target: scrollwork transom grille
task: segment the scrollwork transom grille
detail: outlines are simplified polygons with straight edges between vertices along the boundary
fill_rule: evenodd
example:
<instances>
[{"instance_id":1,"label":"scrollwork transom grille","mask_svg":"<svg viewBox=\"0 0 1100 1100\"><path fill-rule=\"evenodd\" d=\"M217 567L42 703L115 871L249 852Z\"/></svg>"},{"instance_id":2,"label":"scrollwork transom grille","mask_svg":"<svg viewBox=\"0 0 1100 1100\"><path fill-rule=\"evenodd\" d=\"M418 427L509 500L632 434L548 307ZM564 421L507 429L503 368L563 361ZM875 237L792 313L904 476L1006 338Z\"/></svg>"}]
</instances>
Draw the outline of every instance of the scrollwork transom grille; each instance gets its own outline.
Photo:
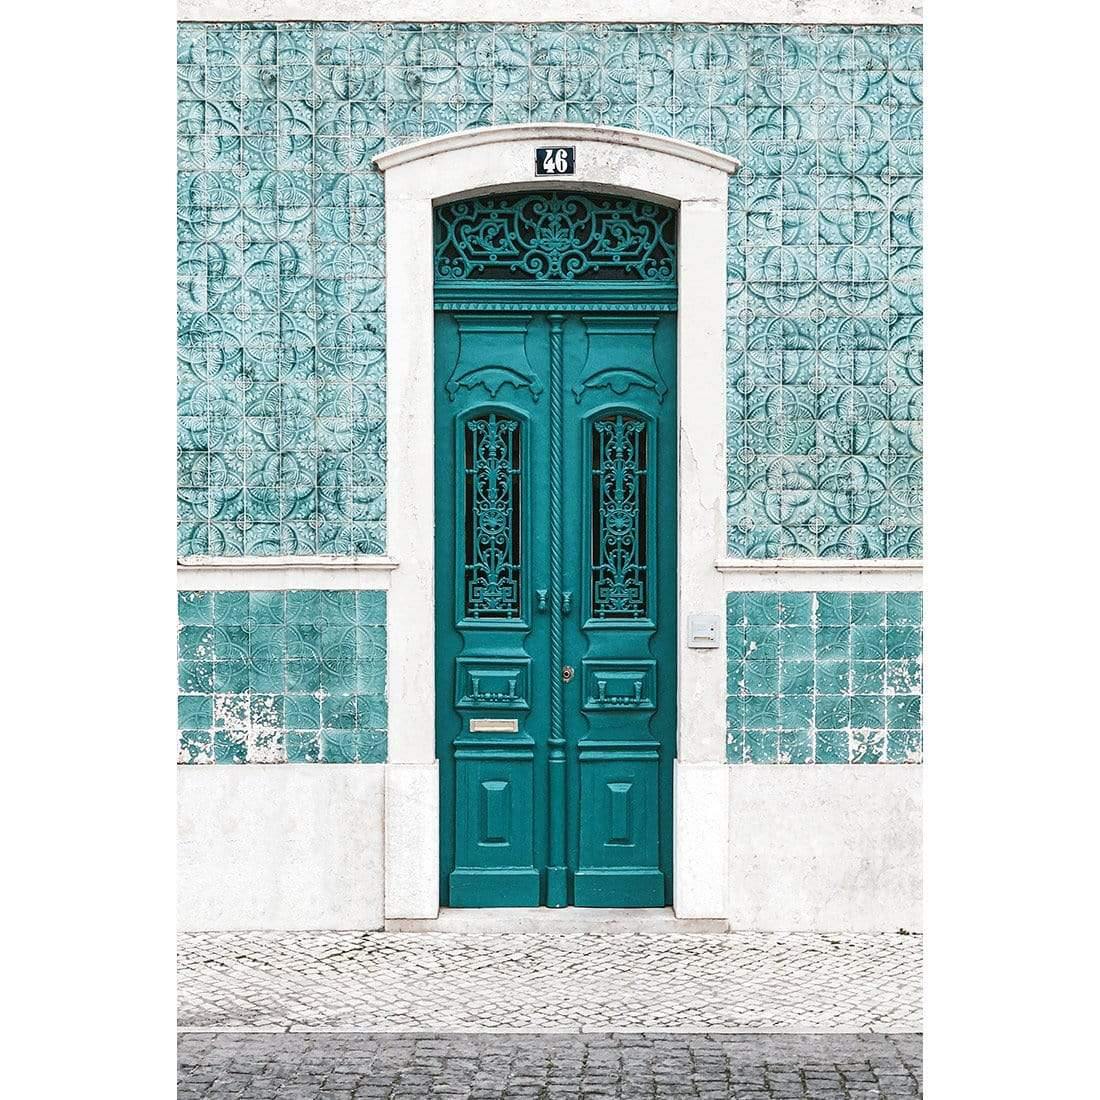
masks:
<instances>
[{"instance_id":1,"label":"scrollwork transom grille","mask_svg":"<svg viewBox=\"0 0 1100 1100\"><path fill-rule=\"evenodd\" d=\"M465 424L464 453L465 506L464 513L464 615L471 619L517 619L521 617L521 425L516 419L493 412L468 419Z\"/></svg>"},{"instance_id":2,"label":"scrollwork transom grille","mask_svg":"<svg viewBox=\"0 0 1100 1100\"><path fill-rule=\"evenodd\" d=\"M592 524L591 595L593 618L611 620L646 618L648 611L647 543L648 537L648 432L645 420L625 414L615 414L597 419L592 426Z\"/></svg>"},{"instance_id":3,"label":"scrollwork transom grille","mask_svg":"<svg viewBox=\"0 0 1100 1100\"><path fill-rule=\"evenodd\" d=\"M635 282L654 287L674 287L676 267L676 214L673 209L627 197L579 193L529 192L516 194L480 196L442 206L435 213L435 272L437 280L450 283L474 280L528 278L543 282L599 280Z\"/></svg>"}]
</instances>

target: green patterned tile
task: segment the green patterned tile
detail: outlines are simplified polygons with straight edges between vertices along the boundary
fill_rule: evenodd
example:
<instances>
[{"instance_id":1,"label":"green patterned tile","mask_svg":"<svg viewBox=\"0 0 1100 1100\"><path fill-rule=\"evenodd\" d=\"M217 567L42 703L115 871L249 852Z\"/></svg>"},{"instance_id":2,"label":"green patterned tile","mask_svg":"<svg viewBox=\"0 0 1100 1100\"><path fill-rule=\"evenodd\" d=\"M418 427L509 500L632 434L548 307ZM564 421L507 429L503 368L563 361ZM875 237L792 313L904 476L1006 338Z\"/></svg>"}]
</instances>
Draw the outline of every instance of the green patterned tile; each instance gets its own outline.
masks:
<instances>
[{"instance_id":1,"label":"green patterned tile","mask_svg":"<svg viewBox=\"0 0 1100 1100\"><path fill-rule=\"evenodd\" d=\"M773 764L779 762L779 733L751 730L745 734L746 756L746 762L757 764Z\"/></svg>"},{"instance_id":2,"label":"green patterned tile","mask_svg":"<svg viewBox=\"0 0 1100 1100\"><path fill-rule=\"evenodd\" d=\"M815 749L814 762L818 764L849 763L849 733L848 729L838 730L817 729L815 736Z\"/></svg>"},{"instance_id":3,"label":"green patterned tile","mask_svg":"<svg viewBox=\"0 0 1100 1100\"><path fill-rule=\"evenodd\" d=\"M213 626L213 611L210 593L202 592L180 592L178 596L178 620L181 625L190 626L194 625Z\"/></svg>"},{"instance_id":4,"label":"green patterned tile","mask_svg":"<svg viewBox=\"0 0 1100 1100\"><path fill-rule=\"evenodd\" d=\"M886 756L886 731L881 729L853 728L850 732L849 750L851 763L855 764L864 763L878 763L884 760Z\"/></svg>"},{"instance_id":5,"label":"green patterned tile","mask_svg":"<svg viewBox=\"0 0 1100 1100\"><path fill-rule=\"evenodd\" d=\"M213 726L213 705L211 696L191 695L180 695L177 700L178 706L178 725L180 729L195 730L210 730Z\"/></svg>"},{"instance_id":6,"label":"green patterned tile","mask_svg":"<svg viewBox=\"0 0 1100 1100\"><path fill-rule=\"evenodd\" d=\"M780 731L778 738L778 762L790 764L809 764L814 762L813 736L807 729L796 731Z\"/></svg>"},{"instance_id":7,"label":"green patterned tile","mask_svg":"<svg viewBox=\"0 0 1100 1100\"><path fill-rule=\"evenodd\" d=\"M812 695L815 687L815 663L812 657L808 660L789 660L785 658L781 663L780 670L780 689L784 696L791 695Z\"/></svg>"},{"instance_id":8,"label":"green patterned tile","mask_svg":"<svg viewBox=\"0 0 1100 1100\"><path fill-rule=\"evenodd\" d=\"M815 687L818 695L841 695L851 691L851 664L846 660L818 661L815 667Z\"/></svg>"}]
</instances>

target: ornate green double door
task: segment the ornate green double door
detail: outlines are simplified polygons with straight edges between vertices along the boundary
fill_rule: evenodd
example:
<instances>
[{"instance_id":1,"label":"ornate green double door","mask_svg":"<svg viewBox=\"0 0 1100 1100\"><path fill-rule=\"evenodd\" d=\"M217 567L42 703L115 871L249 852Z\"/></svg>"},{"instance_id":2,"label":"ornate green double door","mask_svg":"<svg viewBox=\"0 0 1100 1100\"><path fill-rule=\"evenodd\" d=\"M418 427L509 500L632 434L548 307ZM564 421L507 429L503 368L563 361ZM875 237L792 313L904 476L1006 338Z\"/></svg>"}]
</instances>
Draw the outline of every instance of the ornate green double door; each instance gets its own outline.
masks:
<instances>
[{"instance_id":1,"label":"ornate green double door","mask_svg":"<svg viewBox=\"0 0 1100 1100\"><path fill-rule=\"evenodd\" d=\"M437 749L441 776L441 900L451 906L661 906L671 903L672 777L676 721L676 548L675 211L621 197L556 193L485 196L440 207L436 216L435 419Z\"/></svg>"}]
</instances>

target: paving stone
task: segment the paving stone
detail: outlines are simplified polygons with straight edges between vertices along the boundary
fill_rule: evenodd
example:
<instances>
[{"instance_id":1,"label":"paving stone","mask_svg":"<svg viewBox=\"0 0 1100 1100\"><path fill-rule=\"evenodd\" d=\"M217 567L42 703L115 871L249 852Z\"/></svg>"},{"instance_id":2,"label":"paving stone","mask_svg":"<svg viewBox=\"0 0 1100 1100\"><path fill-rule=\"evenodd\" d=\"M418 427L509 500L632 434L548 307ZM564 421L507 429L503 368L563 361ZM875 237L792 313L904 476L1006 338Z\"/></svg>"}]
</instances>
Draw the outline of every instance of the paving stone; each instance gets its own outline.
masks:
<instances>
[{"instance_id":1,"label":"paving stone","mask_svg":"<svg viewBox=\"0 0 1100 1100\"><path fill-rule=\"evenodd\" d=\"M679 1034L671 1046L662 1035L624 1034L499 1035L486 1033L459 1035L348 1034L238 1033L228 1042L211 1033L185 1032L178 1037L179 1097L240 1097L244 1100L399 1100L434 1096L484 1100L529 1097L539 1100L751 1100L905 1100L920 1096L921 1049L919 1036L828 1034L793 1036L769 1034ZM619 1062L608 1080L596 1080L581 1067L615 1059ZM666 1052L683 1062L674 1078L662 1072ZM494 1085L472 1084L491 1065ZM540 1060L545 1070L537 1076L522 1069ZM289 1072L275 1076L266 1071L275 1064Z\"/></svg>"},{"instance_id":2,"label":"paving stone","mask_svg":"<svg viewBox=\"0 0 1100 1100\"><path fill-rule=\"evenodd\" d=\"M182 933L178 940L179 1024L185 1029L267 1028L381 1033L572 1032L843 1032L915 1033L921 1030L922 936L881 933L834 934L737 932L709 935L581 933L571 934L490 934L351 932Z\"/></svg>"}]
</instances>

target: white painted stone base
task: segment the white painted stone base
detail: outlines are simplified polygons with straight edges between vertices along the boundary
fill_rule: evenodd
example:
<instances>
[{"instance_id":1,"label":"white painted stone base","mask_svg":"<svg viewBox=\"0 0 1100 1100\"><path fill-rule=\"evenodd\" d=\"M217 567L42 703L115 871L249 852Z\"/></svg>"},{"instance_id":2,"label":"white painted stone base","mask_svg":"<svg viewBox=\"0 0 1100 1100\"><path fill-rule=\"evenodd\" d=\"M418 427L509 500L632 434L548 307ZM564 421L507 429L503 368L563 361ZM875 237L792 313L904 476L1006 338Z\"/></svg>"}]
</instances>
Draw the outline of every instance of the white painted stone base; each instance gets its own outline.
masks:
<instances>
[{"instance_id":1,"label":"white painted stone base","mask_svg":"<svg viewBox=\"0 0 1100 1100\"><path fill-rule=\"evenodd\" d=\"M677 760L674 764L674 841L673 845L674 911L678 918L716 918L726 915L728 865L725 845L714 842L729 832L729 808L728 763L690 763Z\"/></svg>"},{"instance_id":2,"label":"white painted stone base","mask_svg":"<svg viewBox=\"0 0 1100 1100\"><path fill-rule=\"evenodd\" d=\"M435 919L439 912L439 783L438 762L427 763L391 763L386 765L385 851L386 855L385 900L385 917Z\"/></svg>"},{"instance_id":3,"label":"white painted stone base","mask_svg":"<svg viewBox=\"0 0 1100 1100\"><path fill-rule=\"evenodd\" d=\"M177 767L177 917L180 930L311 929L377 929L383 922L383 765L282 764L189 766Z\"/></svg>"},{"instance_id":4,"label":"white painted stone base","mask_svg":"<svg viewBox=\"0 0 1100 1100\"><path fill-rule=\"evenodd\" d=\"M799 931L919 931L922 926L922 830L920 765L783 765L730 765L730 848L729 917L731 929Z\"/></svg>"}]
</instances>

